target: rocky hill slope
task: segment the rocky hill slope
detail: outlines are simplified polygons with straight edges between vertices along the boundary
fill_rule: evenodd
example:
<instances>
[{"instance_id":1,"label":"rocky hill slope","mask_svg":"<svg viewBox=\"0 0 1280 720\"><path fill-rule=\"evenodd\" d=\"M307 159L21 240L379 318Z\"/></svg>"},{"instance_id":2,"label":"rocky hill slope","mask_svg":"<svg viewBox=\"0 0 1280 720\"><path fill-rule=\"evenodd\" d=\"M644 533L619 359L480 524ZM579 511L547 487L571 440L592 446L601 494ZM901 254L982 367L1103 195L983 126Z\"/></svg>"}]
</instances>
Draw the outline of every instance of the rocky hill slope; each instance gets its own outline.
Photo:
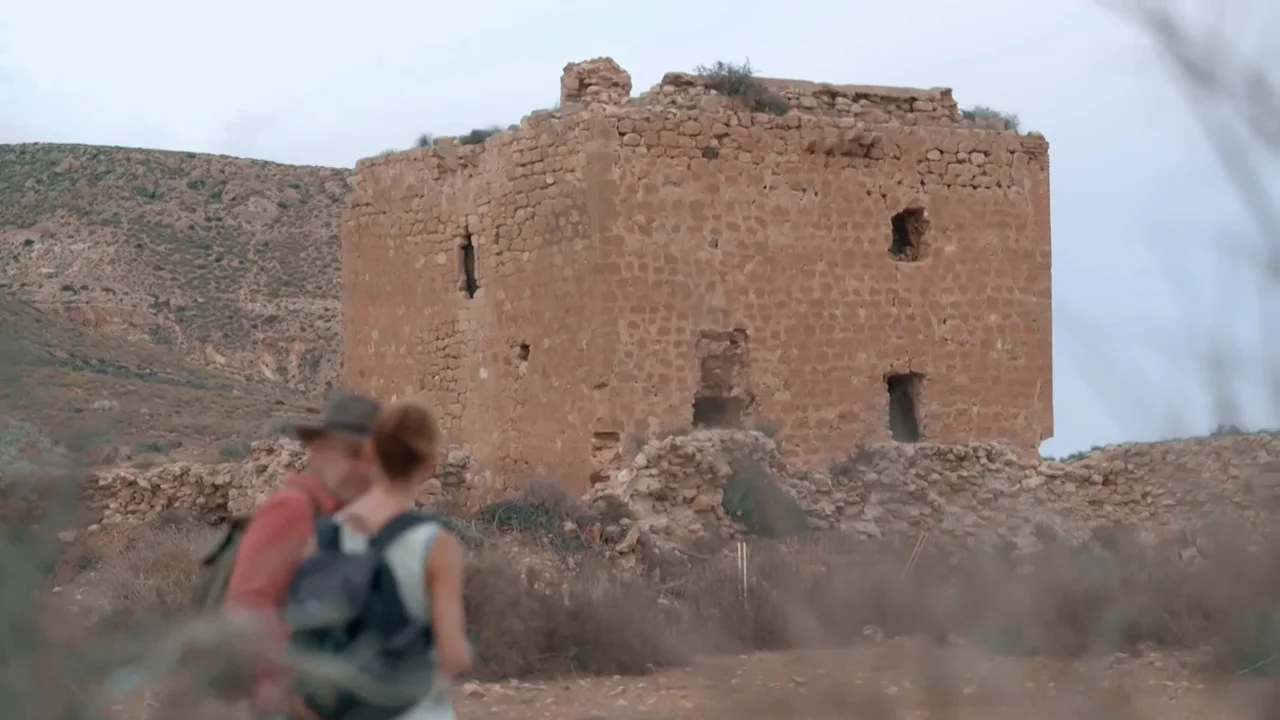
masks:
<instances>
[{"instance_id":1,"label":"rocky hill slope","mask_svg":"<svg viewBox=\"0 0 1280 720\"><path fill-rule=\"evenodd\" d=\"M199 366L316 395L336 380L340 367L340 244L338 222L348 171L188 153L70 145L0 145L0 293L94 331L179 356Z\"/></svg>"},{"instance_id":2,"label":"rocky hill slope","mask_svg":"<svg viewBox=\"0 0 1280 720\"><path fill-rule=\"evenodd\" d=\"M152 455L179 458L232 460L248 455L249 443L265 436L283 420L306 412L308 403L289 387L262 379L232 375L195 363L170 350L94 331L0 292L0 472L38 459L58 447L86 443L93 451L91 459L108 462Z\"/></svg>"}]
</instances>

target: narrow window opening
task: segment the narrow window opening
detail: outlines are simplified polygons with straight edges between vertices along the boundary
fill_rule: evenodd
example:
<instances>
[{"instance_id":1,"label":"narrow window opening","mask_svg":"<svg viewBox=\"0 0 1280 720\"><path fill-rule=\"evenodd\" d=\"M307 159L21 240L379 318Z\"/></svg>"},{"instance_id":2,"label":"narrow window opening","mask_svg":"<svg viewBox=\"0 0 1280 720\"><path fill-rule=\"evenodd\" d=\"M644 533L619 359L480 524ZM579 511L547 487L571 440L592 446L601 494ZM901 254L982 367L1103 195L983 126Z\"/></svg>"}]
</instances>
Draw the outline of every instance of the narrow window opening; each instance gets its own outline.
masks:
<instances>
[{"instance_id":1,"label":"narrow window opening","mask_svg":"<svg viewBox=\"0 0 1280 720\"><path fill-rule=\"evenodd\" d=\"M467 294L469 298L474 298L480 286L477 279L475 250L471 234L466 234L459 247L462 273L462 288Z\"/></svg>"},{"instance_id":2,"label":"narrow window opening","mask_svg":"<svg viewBox=\"0 0 1280 720\"><path fill-rule=\"evenodd\" d=\"M889 422L892 439L899 442L918 442L922 436L919 421L919 401L923 375L912 372L902 374L891 374L886 377L886 384L888 395Z\"/></svg>"},{"instance_id":3,"label":"narrow window opening","mask_svg":"<svg viewBox=\"0 0 1280 720\"><path fill-rule=\"evenodd\" d=\"M750 390L747 333L743 330L738 329L730 331L705 331L700 334L696 346L699 368L699 384L692 405L692 426L699 427L733 428L742 426L754 403L754 397Z\"/></svg>"},{"instance_id":4,"label":"narrow window opening","mask_svg":"<svg viewBox=\"0 0 1280 720\"><path fill-rule=\"evenodd\" d=\"M927 250L926 236L931 226L923 208L908 208L892 216L891 221L891 244L888 252L894 260L906 262L920 261L925 255Z\"/></svg>"}]
</instances>

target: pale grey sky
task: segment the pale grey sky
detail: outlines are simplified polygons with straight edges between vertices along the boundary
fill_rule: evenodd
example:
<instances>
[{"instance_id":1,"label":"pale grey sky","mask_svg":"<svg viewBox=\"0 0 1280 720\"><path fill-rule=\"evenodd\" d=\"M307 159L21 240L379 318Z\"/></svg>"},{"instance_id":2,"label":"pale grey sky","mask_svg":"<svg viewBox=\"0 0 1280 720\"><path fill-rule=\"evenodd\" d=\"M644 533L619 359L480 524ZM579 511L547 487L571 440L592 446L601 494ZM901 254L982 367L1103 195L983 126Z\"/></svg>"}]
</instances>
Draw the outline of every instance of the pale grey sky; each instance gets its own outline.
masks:
<instances>
[{"instance_id":1,"label":"pale grey sky","mask_svg":"<svg viewBox=\"0 0 1280 720\"><path fill-rule=\"evenodd\" d=\"M1043 450L1056 455L1103 443L1205 432L1220 422L1280 428L1280 408L1270 387L1280 370L1275 353L1265 363L1259 337L1280 337L1280 295L1264 286L1247 251L1258 248L1258 234L1225 179L1177 88L1144 37L1092 4L1078 0L901 0L896 3L734 0L608 4L581 0L428 4L398 0L229 0L205 5L158 0L45 0L41 3L10 3L0 18L0 142L43 141L136 146L234 154L292 163L350 166L360 157L410 145L419 133L450 134L492 124L505 125L556 101L564 63L608 54L631 72L637 93L653 85L663 73L717 60L749 61L763 75L847 83L952 87L961 105L981 104L1016 113L1051 142L1055 296L1056 436ZM1204 370L1209 346L1229 349L1239 409L1230 413L1214 406ZM1271 37L1279 26L1236 8L1228 19L1233 36L1246 43Z\"/></svg>"}]
</instances>

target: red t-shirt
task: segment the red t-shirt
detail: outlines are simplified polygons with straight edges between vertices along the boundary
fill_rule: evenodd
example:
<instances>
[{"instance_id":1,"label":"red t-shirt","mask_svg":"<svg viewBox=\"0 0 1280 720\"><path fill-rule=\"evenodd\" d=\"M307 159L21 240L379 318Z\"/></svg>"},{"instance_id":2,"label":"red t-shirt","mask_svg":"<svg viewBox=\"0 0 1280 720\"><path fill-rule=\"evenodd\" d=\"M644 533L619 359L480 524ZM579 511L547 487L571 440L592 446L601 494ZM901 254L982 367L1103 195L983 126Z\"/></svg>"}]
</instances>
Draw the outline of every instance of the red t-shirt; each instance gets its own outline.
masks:
<instances>
[{"instance_id":1,"label":"red t-shirt","mask_svg":"<svg viewBox=\"0 0 1280 720\"><path fill-rule=\"evenodd\" d=\"M288 476L281 487L258 506L246 528L239 545L225 600L228 607L258 611L261 617L277 624L280 637L284 637L287 631L279 622L279 614L285 604L289 583L314 535L316 514L327 515L337 512L340 503L331 491L312 475L303 473ZM260 679L267 680L277 675L277 670L263 663Z\"/></svg>"}]
</instances>

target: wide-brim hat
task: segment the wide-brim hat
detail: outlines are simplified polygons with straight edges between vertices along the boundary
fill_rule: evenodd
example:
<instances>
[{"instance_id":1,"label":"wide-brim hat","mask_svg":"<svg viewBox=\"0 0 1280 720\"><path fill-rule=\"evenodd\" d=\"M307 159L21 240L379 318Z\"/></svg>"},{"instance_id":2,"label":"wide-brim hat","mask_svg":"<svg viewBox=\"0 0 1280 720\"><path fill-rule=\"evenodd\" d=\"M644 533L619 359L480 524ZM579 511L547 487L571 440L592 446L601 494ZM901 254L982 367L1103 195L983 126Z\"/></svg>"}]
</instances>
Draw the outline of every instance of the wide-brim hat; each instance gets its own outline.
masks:
<instances>
[{"instance_id":1,"label":"wide-brim hat","mask_svg":"<svg viewBox=\"0 0 1280 720\"><path fill-rule=\"evenodd\" d=\"M320 417L316 420L297 423L292 427L292 433L295 438L306 443L324 436L337 435L360 441L368 440L381 409L380 404L372 398L352 393L340 392L330 397L327 401Z\"/></svg>"}]
</instances>

